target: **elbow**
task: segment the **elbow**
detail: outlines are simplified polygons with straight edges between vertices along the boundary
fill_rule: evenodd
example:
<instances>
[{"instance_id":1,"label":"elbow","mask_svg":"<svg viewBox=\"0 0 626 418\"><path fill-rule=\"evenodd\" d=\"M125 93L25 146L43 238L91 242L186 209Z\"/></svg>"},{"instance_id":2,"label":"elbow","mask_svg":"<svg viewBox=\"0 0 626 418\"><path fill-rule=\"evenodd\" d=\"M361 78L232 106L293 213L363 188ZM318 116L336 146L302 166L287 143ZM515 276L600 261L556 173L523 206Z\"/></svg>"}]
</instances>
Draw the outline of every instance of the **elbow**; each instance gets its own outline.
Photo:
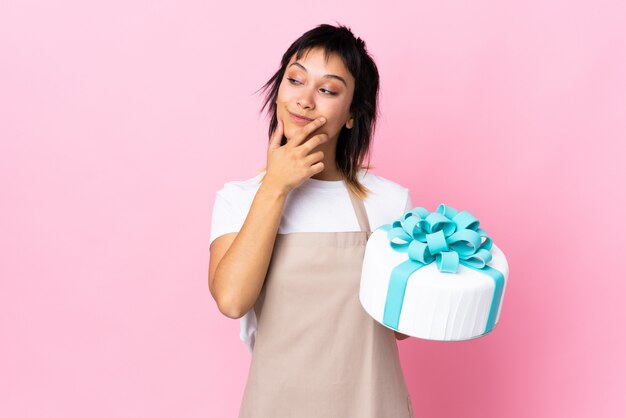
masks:
<instances>
[{"instance_id":1,"label":"elbow","mask_svg":"<svg viewBox=\"0 0 626 418\"><path fill-rule=\"evenodd\" d=\"M218 308L221 313L225 316L232 319L238 319L242 317L243 315L237 305L230 303L218 303Z\"/></svg>"},{"instance_id":2,"label":"elbow","mask_svg":"<svg viewBox=\"0 0 626 418\"><path fill-rule=\"evenodd\" d=\"M217 306L220 313L229 318L233 319L237 319L243 316L240 309L238 305L232 297L225 297L222 293L224 292L217 292L214 285L215 281L209 278L209 290L212 296L215 301Z\"/></svg>"},{"instance_id":3,"label":"elbow","mask_svg":"<svg viewBox=\"0 0 626 418\"><path fill-rule=\"evenodd\" d=\"M222 297L216 297L214 296L219 310L223 315L229 318L234 319L238 319L242 317L244 313L242 311L239 305L236 300L232 298Z\"/></svg>"},{"instance_id":4,"label":"elbow","mask_svg":"<svg viewBox=\"0 0 626 418\"><path fill-rule=\"evenodd\" d=\"M221 289L219 285L216 286L216 282L218 282L214 276L213 280L209 280L209 289L212 296L215 301L219 311L225 316L232 319L238 319L244 316L247 310L243 308L241 297L239 297L238 292L233 293L232 289L228 290ZM217 270L215 274L217 277Z\"/></svg>"}]
</instances>

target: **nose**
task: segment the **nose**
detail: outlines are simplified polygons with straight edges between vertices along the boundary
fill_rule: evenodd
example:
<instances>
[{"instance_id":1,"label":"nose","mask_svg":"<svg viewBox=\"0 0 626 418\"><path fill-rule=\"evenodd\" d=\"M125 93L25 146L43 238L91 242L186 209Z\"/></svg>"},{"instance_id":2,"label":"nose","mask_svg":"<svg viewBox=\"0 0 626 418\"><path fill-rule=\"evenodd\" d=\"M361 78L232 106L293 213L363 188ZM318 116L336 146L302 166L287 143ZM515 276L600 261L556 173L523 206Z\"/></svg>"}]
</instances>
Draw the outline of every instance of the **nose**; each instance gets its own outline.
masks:
<instances>
[{"instance_id":1,"label":"nose","mask_svg":"<svg viewBox=\"0 0 626 418\"><path fill-rule=\"evenodd\" d=\"M314 106L313 93L309 90L311 89L303 88L297 100L297 103L300 108L305 109L310 109L314 108Z\"/></svg>"}]
</instances>

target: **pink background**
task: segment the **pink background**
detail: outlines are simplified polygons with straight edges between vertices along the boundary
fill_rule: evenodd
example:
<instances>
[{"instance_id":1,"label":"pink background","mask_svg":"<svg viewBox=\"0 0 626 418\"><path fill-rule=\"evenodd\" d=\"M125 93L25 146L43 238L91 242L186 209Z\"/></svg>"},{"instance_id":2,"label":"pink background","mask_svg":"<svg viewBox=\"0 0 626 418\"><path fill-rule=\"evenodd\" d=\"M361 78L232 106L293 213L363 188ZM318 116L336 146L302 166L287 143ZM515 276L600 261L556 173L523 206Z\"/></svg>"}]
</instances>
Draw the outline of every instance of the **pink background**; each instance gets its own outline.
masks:
<instances>
[{"instance_id":1,"label":"pink background","mask_svg":"<svg viewBox=\"0 0 626 418\"><path fill-rule=\"evenodd\" d=\"M235 4L188 1L8 1L0 3L0 172L1 176L0 347L0 417L236 417L251 357L238 337L239 323L220 314L207 288L209 230L214 194L226 181L252 177L265 165L267 121L257 113L262 99L253 93L275 72L281 55L293 40L319 23L344 23L366 42L381 71L381 118L374 144L374 172L410 187L414 204L434 210L439 202L472 212L507 255L511 270L499 325L488 337L453 344L412 339L398 342L416 417L614 417L626 414L623 392L626 382L625 270L621 246L625 231L626 43L621 2L594 1L348 2L272 2Z\"/></svg>"}]
</instances>

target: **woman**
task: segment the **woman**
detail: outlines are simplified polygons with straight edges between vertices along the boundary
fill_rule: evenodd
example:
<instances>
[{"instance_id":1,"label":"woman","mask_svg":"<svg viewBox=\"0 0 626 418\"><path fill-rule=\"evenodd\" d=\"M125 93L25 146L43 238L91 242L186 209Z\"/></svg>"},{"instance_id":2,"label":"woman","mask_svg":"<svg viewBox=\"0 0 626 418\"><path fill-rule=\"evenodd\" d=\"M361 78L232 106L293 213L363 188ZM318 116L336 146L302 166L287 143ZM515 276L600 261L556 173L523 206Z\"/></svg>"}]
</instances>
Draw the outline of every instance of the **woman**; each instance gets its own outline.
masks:
<instances>
[{"instance_id":1,"label":"woman","mask_svg":"<svg viewBox=\"0 0 626 418\"><path fill-rule=\"evenodd\" d=\"M411 403L400 365L396 340L407 337L377 323L361 307L358 297L362 262L366 243L373 227L393 221L411 208L409 189L363 170L362 162L369 149L377 114L378 72L361 39L355 37L348 27L323 24L303 34L283 55L280 68L263 87L268 92L262 110L268 106L271 117L266 171L249 180L228 182L217 194L212 215L209 278L210 291L222 313L231 318L242 318L242 338L253 354L239 418L354 417L363 418L412 417Z\"/></svg>"}]
</instances>

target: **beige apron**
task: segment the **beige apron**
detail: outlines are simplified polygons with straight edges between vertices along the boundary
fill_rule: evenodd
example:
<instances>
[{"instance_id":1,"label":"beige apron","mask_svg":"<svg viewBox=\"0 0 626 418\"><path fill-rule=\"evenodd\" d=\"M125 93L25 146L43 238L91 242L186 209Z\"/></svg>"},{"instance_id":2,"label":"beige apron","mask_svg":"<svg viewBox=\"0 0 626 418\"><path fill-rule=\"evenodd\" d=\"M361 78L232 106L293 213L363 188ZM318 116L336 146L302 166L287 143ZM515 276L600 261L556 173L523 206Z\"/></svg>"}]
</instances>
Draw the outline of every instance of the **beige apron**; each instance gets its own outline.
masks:
<instances>
[{"instance_id":1,"label":"beige apron","mask_svg":"<svg viewBox=\"0 0 626 418\"><path fill-rule=\"evenodd\" d=\"M369 316L359 303L360 277L366 242L371 233L364 203L349 192L361 231L337 232L301 232L277 234L270 263L263 287L254 307L257 318L257 333L252 355L250 368L238 418L413 418L412 407L402 371L394 331L381 325Z\"/></svg>"}]
</instances>

